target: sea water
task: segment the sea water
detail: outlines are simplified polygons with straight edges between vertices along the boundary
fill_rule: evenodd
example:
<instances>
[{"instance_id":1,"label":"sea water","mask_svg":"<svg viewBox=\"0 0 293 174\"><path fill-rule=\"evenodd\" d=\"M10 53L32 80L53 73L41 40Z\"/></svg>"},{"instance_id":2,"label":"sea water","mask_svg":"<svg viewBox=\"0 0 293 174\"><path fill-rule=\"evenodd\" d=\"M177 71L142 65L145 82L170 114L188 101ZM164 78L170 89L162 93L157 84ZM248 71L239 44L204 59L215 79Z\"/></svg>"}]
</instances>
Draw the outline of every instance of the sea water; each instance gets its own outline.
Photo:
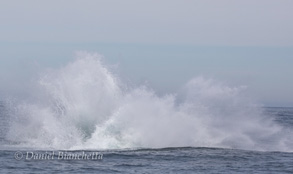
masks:
<instances>
[{"instance_id":1,"label":"sea water","mask_svg":"<svg viewBox=\"0 0 293 174\"><path fill-rule=\"evenodd\" d=\"M198 77L190 80L178 93L159 95L153 90L143 86L131 86L126 84L105 65L99 55L83 53L76 60L61 68L44 71L27 92L29 97L24 99L13 96L3 99L0 106L0 163L1 173L121 173L287 173L293 172L293 108L285 108L263 107L248 97L243 86L237 87L231 87L215 80Z\"/></svg>"}]
</instances>

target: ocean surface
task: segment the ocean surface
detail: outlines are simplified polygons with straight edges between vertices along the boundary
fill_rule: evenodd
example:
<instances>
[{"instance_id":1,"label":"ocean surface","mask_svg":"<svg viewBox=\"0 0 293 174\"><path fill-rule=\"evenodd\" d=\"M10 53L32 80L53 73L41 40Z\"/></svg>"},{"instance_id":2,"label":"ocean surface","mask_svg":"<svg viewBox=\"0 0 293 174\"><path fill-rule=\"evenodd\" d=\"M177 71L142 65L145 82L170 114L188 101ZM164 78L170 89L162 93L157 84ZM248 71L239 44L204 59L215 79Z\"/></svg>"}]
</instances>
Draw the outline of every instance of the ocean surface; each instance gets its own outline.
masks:
<instances>
[{"instance_id":1,"label":"ocean surface","mask_svg":"<svg viewBox=\"0 0 293 174\"><path fill-rule=\"evenodd\" d=\"M52 69L41 73L39 79L30 82L31 89L22 89L23 96L12 95L0 101L0 173L158 173L289 173L293 173L293 108L269 107L263 107L250 99L245 91L245 87L232 87L216 80L199 77L192 79L176 93L172 94L159 95L153 90L145 86L135 86L125 83L106 66L97 55L83 54L80 58L59 69Z\"/></svg>"},{"instance_id":2,"label":"ocean surface","mask_svg":"<svg viewBox=\"0 0 293 174\"><path fill-rule=\"evenodd\" d=\"M2 147L0 153L0 165L1 173L11 173L15 174L22 173L226 173L289 173L293 173L293 152L271 151L263 151L247 150L224 148L192 147L152 148L108 150L78 150L74 151L66 150L36 150L30 148ZM265 108L266 112L275 116L276 121L285 126L293 127L293 108ZM103 154L100 158L90 159L89 160L83 159L78 160L73 158L61 159L59 152L71 154L80 154L84 153L89 154L96 153ZM38 154L51 154L54 151L55 155L53 160L52 157L45 159L32 159L31 153ZM2 134L1 144L7 144L3 138L5 125L1 124L1 136ZM23 159L16 159L15 153L23 153ZM1 112L1 118L3 118L3 109ZM25 158L28 152L28 159Z\"/></svg>"}]
</instances>

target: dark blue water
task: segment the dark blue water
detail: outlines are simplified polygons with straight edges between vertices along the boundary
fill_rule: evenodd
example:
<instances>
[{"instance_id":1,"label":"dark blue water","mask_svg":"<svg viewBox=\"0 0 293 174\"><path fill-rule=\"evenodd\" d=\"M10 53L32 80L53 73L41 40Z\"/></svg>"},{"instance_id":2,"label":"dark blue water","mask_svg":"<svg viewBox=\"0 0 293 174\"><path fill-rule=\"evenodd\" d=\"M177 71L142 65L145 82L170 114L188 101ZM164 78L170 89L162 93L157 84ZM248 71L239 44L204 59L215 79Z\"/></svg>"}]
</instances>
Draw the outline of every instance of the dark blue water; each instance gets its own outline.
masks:
<instances>
[{"instance_id":1,"label":"dark blue water","mask_svg":"<svg viewBox=\"0 0 293 174\"><path fill-rule=\"evenodd\" d=\"M100 151L103 155L103 160L76 160L72 159L66 160L58 159L58 155L55 155L55 159L39 160L25 160L27 159L17 160L13 157L16 151L1 151L1 167L2 173L52 173L50 172L63 173L195 173L193 172L200 173L292 173L293 169L293 153L277 152L262 152L248 151L229 149L207 148L197 148L188 147L184 148L145 149L135 150ZM82 151L67 151L67 153L78 153ZM47 153L44 151L34 151L34 153ZM89 150L84 153L91 153Z\"/></svg>"},{"instance_id":2,"label":"dark blue water","mask_svg":"<svg viewBox=\"0 0 293 174\"><path fill-rule=\"evenodd\" d=\"M15 174L20 173L226 173L280 173L293 173L293 152L288 152L243 150L237 149L212 148L198 147L185 147L153 149L137 149L103 150L101 151L97 150L85 151L87 150L71 151L54 150L46 151L40 151L32 149L15 148L9 148L9 143L5 141L5 134L7 122L2 118L1 126L0 173L11 173ZM265 108L266 114L272 115L278 123L288 128L293 128L293 108ZM83 153L89 155L95 153L102 154L99 159L95 158L84 159L70 158L65 159L60 157L59 153L66 153L70 155L79 155ZM34 160L31 155L32 153L41 155L48 154L47 158L36 157ZM5 110L1 105L1 117L6 118Z\"/></svg>"}]
</instances>

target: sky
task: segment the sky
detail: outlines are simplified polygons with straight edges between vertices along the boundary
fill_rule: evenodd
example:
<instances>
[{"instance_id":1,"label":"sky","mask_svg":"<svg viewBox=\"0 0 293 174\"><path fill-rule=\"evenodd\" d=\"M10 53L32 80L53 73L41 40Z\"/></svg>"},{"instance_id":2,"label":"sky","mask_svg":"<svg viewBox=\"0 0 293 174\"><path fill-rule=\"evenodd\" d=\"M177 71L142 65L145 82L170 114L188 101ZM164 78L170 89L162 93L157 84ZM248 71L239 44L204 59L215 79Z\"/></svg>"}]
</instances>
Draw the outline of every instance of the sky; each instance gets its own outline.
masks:
<instances>
[{"instance_id":1,"label":"sky","mask_svg":"<svg viewBox=\"0 0 293 174\"><path fill-rule=\"evenodd\" d=\"M219 80L235 86L242 85L248 86L249 92L267 106L293 106L293 46L293 1L289 0L194 0L86 0L59 0L43 1L31 0L21 1L0 1L0 97L16 92L21 93L20 88L24 87L29 79L38 71L44 67L59 67L74 59L74 52L81 50L101 53L110 64L118 64L122 77L137 83L143 83L147 81L158 93L173 92L193 77L202 76Z\"/></svg>"}]
</instances>

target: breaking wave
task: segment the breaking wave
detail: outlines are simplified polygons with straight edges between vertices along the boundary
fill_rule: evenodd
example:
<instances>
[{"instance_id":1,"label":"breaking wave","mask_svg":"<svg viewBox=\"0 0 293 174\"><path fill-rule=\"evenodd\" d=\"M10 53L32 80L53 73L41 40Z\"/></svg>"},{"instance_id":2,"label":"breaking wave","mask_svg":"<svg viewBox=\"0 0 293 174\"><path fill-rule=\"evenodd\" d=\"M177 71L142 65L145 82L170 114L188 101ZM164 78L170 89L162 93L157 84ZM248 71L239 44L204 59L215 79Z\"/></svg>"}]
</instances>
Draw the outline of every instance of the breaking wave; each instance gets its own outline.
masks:
<instances>
[{"instance_id":1,"label":"breaking wave","mask_svg":"<svg viewBox=\"0 0 293 174\"><path fill-rule=\"evenodd\" d=\"M263 114L262 109L246 96L244 87L230 87L217 81L200 77L190 80L179 93L159 96L152 90L144 86L134 87L127 86L113 74L101 60L101 56L95 54L81 53L76 60L61 68L45 72L38 81L31 100L14 102L10 107L10 122L6 137L7 141L17 146L36 148L63 149L112 149L145 147L146 148L181 147L189 146L196 147L214 147L256 150L292 151L293 143L289 130L274 122L272 118Z\"/></svg>"}]
</instances>

